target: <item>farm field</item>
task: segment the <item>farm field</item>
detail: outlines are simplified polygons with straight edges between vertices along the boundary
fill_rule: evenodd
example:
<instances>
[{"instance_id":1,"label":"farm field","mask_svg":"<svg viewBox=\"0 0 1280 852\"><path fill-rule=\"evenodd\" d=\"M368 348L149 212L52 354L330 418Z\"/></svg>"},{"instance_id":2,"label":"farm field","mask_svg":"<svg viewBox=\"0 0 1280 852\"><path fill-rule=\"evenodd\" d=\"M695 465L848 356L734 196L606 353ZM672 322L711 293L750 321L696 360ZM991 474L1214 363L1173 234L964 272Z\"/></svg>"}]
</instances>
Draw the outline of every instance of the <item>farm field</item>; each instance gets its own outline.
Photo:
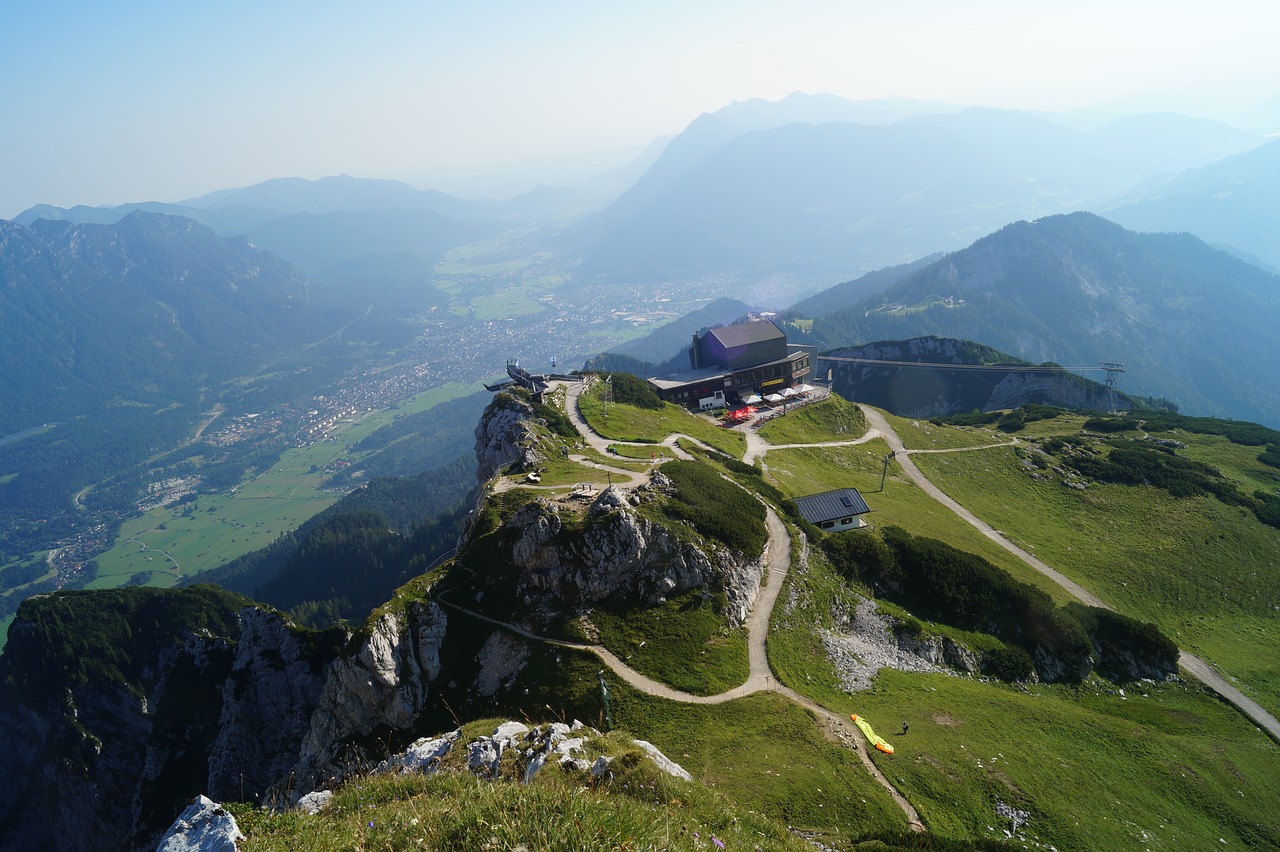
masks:
<instances>
[{"instance_id":1,"label":"farm field","mask_svg":"<svg viewBox=\"0 0 1280 852\"><path fill-rule=\"evenodd\" d=\"M281 534L296 527L339 500L341 493L324 490L325 466L339 457L350 456L350 447L383 425L475 391L475 385L452 383L419 394L388 409L349 422L334 438L303 448L290 448L272 468L226 493L203 496L186 505L157 508L124 523L113 547L98 557L98 574L86 588L110 588L132 583L168 587L266 545Z\"/></svg>"}]
</instances>

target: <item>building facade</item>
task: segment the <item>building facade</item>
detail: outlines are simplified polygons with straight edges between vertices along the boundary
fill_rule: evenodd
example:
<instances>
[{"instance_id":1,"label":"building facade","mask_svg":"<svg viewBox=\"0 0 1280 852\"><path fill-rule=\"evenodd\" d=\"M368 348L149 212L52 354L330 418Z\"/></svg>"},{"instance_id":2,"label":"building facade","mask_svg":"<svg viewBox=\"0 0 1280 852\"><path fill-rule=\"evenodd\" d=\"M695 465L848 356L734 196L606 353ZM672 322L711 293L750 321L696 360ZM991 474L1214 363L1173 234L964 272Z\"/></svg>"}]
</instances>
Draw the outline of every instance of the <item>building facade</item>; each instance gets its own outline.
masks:
<instances>
[{"instance_id":1,"label":"building facade","mask_svg":"<svg viewBox=\"0 0 1280 852\"><path fill-rule=\"evenodd\" d=\"M651 378L649 382L663 399L689 408L705 410L733 405L755 392L764 396L801 383L810 375L811 354L807 349L788 344L786 336L773 321L767 319L700 331L694 334L689 351L690 370Z\"/></svg>"}]
</instances>

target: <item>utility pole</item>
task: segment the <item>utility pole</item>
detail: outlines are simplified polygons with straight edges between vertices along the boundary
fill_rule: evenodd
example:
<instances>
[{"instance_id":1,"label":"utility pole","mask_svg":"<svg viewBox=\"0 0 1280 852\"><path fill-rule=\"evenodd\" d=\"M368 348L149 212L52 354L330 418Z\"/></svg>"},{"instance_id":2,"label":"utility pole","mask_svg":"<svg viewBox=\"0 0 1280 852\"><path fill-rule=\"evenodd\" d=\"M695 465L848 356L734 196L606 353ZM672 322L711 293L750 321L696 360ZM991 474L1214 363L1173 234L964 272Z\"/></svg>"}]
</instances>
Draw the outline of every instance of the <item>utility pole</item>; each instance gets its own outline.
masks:
<instances>
[{"instance_id":1,"label":"utility pole","mask_svg":"<svg viewBox=\"0 0 1280 852\"><path fill-rule=\"evenodd\" d=\"M896 456L896 451L891 450L883 459L882 477L879 490L880 492L884 491L887 469L891 460L893 460Z\"/></svg>"},{"instance_id":2,"label":"utility pole","mask_svg":"<svg viewBox=\"0 0 1280 852\"><path fill-rule=\"evenodd\" d=\"M1107 373L1106 386L1109 392L1109 411L1115 411L1117 407L1116 396L1116 387L1118 375L1126 371L1126 364L1122 363L1099 361L1099 366Z\"/></svg>"},{"instance_id":3,"label":"utility pole","mask_svg":"<svg viewBox=\"0 0 1280 852\"><path fill-rule=\"evenodd\" d=\"M608 405L612 400L612 376L608 376L604 381L604 387L602 397L602 417L607 418L608 410Z\"/></svg>"}]
</instances>

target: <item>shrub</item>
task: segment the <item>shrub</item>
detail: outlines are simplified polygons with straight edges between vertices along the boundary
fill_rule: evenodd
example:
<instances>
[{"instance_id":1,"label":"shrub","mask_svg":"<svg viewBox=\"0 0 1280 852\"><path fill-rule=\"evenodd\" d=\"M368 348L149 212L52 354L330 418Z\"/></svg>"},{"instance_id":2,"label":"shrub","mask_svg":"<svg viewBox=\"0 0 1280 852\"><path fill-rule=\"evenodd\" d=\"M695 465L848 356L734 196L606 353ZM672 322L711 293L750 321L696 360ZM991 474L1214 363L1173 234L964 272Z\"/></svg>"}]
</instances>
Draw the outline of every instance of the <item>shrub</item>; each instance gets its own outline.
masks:
<instances>
[{"instance_id":1,"label":"shrub","mask_svg":"<svg viewBox=\"0 0 1280 852\"><path fill-rule=\"evenodd\" d=\"M1210 465L1181 458L1166 448L1125 443L1111 443L1112 449L1106 458L1086 456L1073 457L1066 462L1082 475L1101 482L1129 485L1147 484L1167 491L1176 498L1211 494L1230 505L1239 505L1244 501L1233 486L1222 477L1221 473Z\"/></svg>"},{"instance_id":2,"label":"shrub","mask_svg":"<svg viewBox=\"0 0 1280 852\"><path fill-rule=\"evenodd\" d=\"M663 408L663 402L650 385L644 380L630 373L615 372L601 374L602 379L607 378L611 379L613 401L627 404L640 408L654 410L659 410Z\"/></svg>"},{"instance_id":3,"label":"shrub","mask_svg":"<svg viewBox=\"0 0 1280 852\"><path fill-rule=\"evenodd\" d=\"M1089 669L1092 646L1081 624L1056 607L1046 593L1014 579L1006 572L977 555L962 551L936 540L916 537L897 527L887 527L879 536L863 534L824 538L823 547L833 565L848 577L856 578L873 587L877 593L909 609L916 616L970 630L988 633L1023 649L1028 658L1043 659L1049 666L1045 674L1068 678L1083 676Z\"/></svg>"},{"instance_id":4,"label":"shrub","mask_svg":"<svg viewBox=\"0 0 1280 852\"><path fill-rule=\"evenodd\" d=\"M1258 457L1258 461L1266 465L1273 467L1280 468L1280 447L1275 444L1270 444Z\"/></svg>"},{"instance_id":5,"label":"shrub","mask_svg":"<svg viewBox=\"0 0 1280 852\"><path fill-rule=\"evenodd\" d=\"M1253 511L1260 522L1280 530L1280 496L1257 490L1254 495L1257 502L1253 507Z\"/></svg>"},{"instance_id":6,"label":"shrub","mask_svg":"<svg viewBox=\"0 0 1280 852\"><path fill-rule=\"evenodd\" d=\"M1082 428L1088 431L1107 433L1112 433L1136 429L1139 424L1133 420L1125 418L1103 417L1095 417L1085 421Z\"/></svg>"},{"instance_id":7,"label":"shrub","mask_svg":"<svg viewBox=\"0 0 1280 852\"><path fill-rule=\"evenodd\" d=\"M1005 681L1021 681L1029 679L1036 670L1031 656L1022 648L1006 643L1001 646L989 651L983 656L981 665L983 672Z\"/></svg>"},{"instance_id":8,"label":"shrub","mask_svg":"<svg viewBox=\"0 0 1280 852\"><path fill-rule=\"evenodd\" d=\"M988 425L994 423L1002 417L1001 412L983 412L975 410L967 413L933 418L929 421L936 426L966 426L970 427Z\"/></svg>"},{"instance_id":9,"label":"shrub","mask_svg":"<svg viewBox=\"0 0 1280 852\"><path fill-rule=\"evenodd\" d=\"M726 480L710 466L694 461L677 460L663 464L662 471L676 487L674 498L665 502L664 509L671 517L689 522L701 534L718 541L735 551L754 557L762 553L767 539L764 507L756 498L742 488Z\"/></svg>"},{"instance_id":10,"label":"shrub","mask_svg":"<svg viewBox=\"0 0 1280 852\"><path fill-rule=\"evenodd\" d=\"M855 535L827 535L822 540L822 547L832 565L848 579L884 590L891 596L902 591L903 578L892 552L877 531L864 531Z\"/></svg>"},{"instance_id":11,"label":"shrub","mask_svg":"<svg viewBox=\"0 0 1280 852\"><path fill-rule=\"evenodd\" d=\"M1153 623L1145 622L1108 610L1073 602L1066 605L1065 611L1079 622L1089 636L1098 655L1097 670L1111 680L1126 681L1157 673L1171 673L1176 671L1179 652L1178 646Z\"/></svg>"},{"instance_id":12,"label":"shrub","mask_svg":"<svg viewBox=\"0 0 1280 852\"><path fill-rule=\"evenodd\" d=\"M1001 417L997 424L998 429L1007 433L1011 433L1023 430L1026 426L1026 422L1019 411L1014 411Z\"/></svg>"},{"instance_id":13,"label":"shrub","mask_svg":"<svg viewBox=\"0 0 1280 852\"><path fill-rule=\"evenodd\" d=\"M572 441L577 441L580 437L574 425L565 413L558 407L541 403L533 403L535 416L541 420L552 433Z\"/></svg>"},{"instance_id":14,"label":"shrub","mask_svg":"<svg viewBox=\"0 0 1280 852\"><path fill-rule=\"evenodd\" d=\"M1280 431L1254 423L1205 417L1192 417L1161 411L1144 411L1130 414L1131 421L1141 420L1144 429L1149 432L1170 431L1179 429L1193 433L1223 436L1233 444L1247 446L1265 446L1271 444L1280 444Z\"/></svg>"}]
</instances>

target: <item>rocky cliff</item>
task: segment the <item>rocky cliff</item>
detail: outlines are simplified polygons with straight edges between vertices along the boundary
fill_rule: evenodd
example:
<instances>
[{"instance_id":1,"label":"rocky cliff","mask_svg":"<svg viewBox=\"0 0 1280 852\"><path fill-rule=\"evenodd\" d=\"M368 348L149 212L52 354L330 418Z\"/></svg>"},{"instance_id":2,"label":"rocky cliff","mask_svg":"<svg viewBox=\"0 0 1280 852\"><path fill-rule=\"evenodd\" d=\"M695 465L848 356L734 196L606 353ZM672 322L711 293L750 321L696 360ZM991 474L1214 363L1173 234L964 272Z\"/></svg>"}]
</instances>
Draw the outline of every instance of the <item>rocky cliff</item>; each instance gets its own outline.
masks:
<instances>
[{"instance_id":1,"label":"rocky cliff","mask_svg":"<svg viewBox=\"0 0 1280 852\"><path fill-rule=\"evenodd\" d=\"M819 357L819 373L831 368L833 390L846 398L871 404L901 416L928 418L975 411L991 411L1016 408L1028 402L1103 412L1128 403L1128 398L1101 385L1050 365L1035 366L989 348L969 341L929 336L899 341L885 341L833 350ZM875 362L916 362L909 366Z\"/></svg>"},{"instance_id":2,"label":"rocky cliff","mask_svg":"<svg viewBox=\"0 0 1280 852\"><path fill-rule=\"evenodd\" d=\"M537 434L533 427L535 416L534 408L530 403L512 393L498 393L486 409L475 429L477 466L477 477L482 482L488 480L498 469L517 461L528 467L534 467L541 458L534 448L537 442Z\"/></svg>"},{"instance_id":3,"label":"rocky cliff","mask_svg":"<svg viewBox=\"0 0 1280 852\"><path fill-rule=\"evenodd\" d=\"M368 637L333 662L301 746L299 758L290 775L290 786L296 795L342 779L345 766L339 759L345 745L354 738L367 735L380 728L402 729L411 726L424 707L430 684L440 672L440 654L447 626L447 615L432 601L412 601L400 611L385 611L368 626Z\"/></svg>"},{"instance_id":4,"label":"rocky cliff","mask_svg":"<svg viewBox=\"0 0 1280 852\"><path fill-rule=\"evenodd\" d=\"M107 594L63 593L28 600L21 608L3 658L5 684L0 705L0 837L5 849L153 848L160 833L195 795L204 793L221 800L260 800L283 780L341 777L335 761L346 741L377 729L403 727L414 721L436 672L447 619L435 604L421 600L384 614L354 639L344 631L316 632L297 627L279 614L206 586L177 591L132 588ZM77 629L91 635L80 648L49 639ZM151 610L174 617L150 629Z\"/></svg>"},{"instance_id":5,"label":"rocky cliff","mask_svg":"<svg viewBox=\"0 0 1280 852\"><path fill-rule=\"evenodd\" d=\"M693 588L724 590L729 621L734 627L744 621L757 594L764 568L764 558L750 559L705 541L695 542L679 537L669 527L643 516L636 507L659 498L668 481L657 471L651 486L626 492L614 487L604 491L578 519L576 511L554 500L536 499L524 506L505 523L502 532L511 543L509 558L518 572L520 592L531 595L541 594L578 605L596 604L613 597L651 606ZM561 514L567 511L575 514L572 523L581 530L570 533Z\"/></svg>"},{"instance_id":6,"label":"rocky cliff","mask_svg":"<svg viewBox=\"0 0 1280 852\"><path fill-rule=\"evenodd\" d=\"M381 755L363 753L362 744L421 725L448 655L454 677L494 706L498 684L509 683L530 655L529 647L501 648L511 635L490 625L469 624L458 650L450 650L449 622L434 592L443 571L414 578L355 632L342 627L321 633L300 627L278 612L209 585L172 590L141 588L47 594L22 603L0 662L0 848L114 849L153 848L161 833L198 794L224 801L285 800L338 783L352 768L365 769ZM475 574L482 587L501 597L498 584L514 578L517 594L545 614L564 616L612 598L642 607L697 587L722 596L726 623L741 624L759 590L765 556L746 557L703 536L687 523L664 520L662 505L676 493L670 480L656 472L648 482L626 491L610 487L590 503L533 498L482 534L493 537L481 563L466 564L460 575ZM500 393L476 427L480 475L486 478L513 458L536 464L550 445L528 402Z\"/></svg>"}]
</instances>

